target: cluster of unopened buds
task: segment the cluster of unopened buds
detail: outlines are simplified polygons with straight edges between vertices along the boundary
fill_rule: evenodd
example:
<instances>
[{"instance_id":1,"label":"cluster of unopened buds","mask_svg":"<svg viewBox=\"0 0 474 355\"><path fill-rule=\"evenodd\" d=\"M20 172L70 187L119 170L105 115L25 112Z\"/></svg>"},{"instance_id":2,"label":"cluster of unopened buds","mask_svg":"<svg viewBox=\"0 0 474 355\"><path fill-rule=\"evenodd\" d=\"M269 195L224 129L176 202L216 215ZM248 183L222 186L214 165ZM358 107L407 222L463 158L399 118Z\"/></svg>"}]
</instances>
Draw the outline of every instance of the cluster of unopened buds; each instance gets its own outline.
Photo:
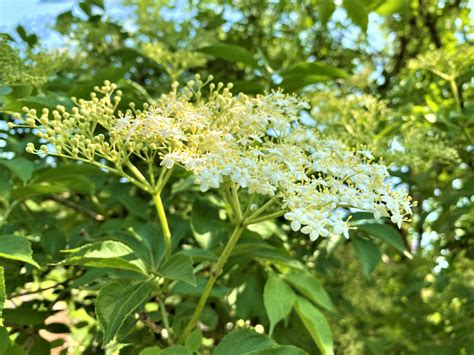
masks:
<instances>
[{"instance_id":1,"label":"cluster of unopened buds","mask_svg":"<svg viewBox=\"0 0 474 355\"><path fill-rule=\"evenodd\" d=\"M388 217L399 226L411 213L411 202L406 193L396 189L387 181L388 171L385 165L376 162L368 150L353 150L335 139L324 139L316 129L304 125L301 121L301 111L310 108L300 98L275 91L253 97L241 94L231 95L232 85L214 84L211 77L205 83L198 76L181 89L176 82L169 93L139 110L133 105L126 112L116 112L121 96L115 85L107 82L92 95L90 100L73 100L76 105L70 112L59 106L52 114L45 109L39 117L34 110L25 109L25 115L15 117L36 130L37 135L46 142L38 151L31 143L27 149L33 153L41 151L97 164L107 160L108 168L122 173L132 154L153 167L161 165L163 170L171 171L177 165L192 173L202 192L218 188L226 196L237 194L249 201L253 223L259 222L259 212L272 211L265 216L282 216L289 221L292 229L308 235L312 240L331 234L348 236L349 228L346 216L349 208L373 213L375 218ZM140 185L140 178L134 182Z\"/></svg>"}]
</instances>

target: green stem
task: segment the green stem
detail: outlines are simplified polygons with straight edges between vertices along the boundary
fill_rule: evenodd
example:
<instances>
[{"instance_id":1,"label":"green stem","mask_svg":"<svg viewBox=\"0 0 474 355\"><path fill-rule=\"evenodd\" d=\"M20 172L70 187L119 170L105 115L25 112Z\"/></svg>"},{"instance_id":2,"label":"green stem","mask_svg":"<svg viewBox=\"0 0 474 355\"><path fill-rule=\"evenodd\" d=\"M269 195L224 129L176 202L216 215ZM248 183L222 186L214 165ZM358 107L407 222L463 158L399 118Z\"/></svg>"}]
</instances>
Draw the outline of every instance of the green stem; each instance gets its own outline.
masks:
<instances>
[{"instance_id":1,"label":"green stem","mask_svg":"<svg viewBox=\"0 0 474 355\"><path fill-rule=\"evenodd\" d=\"M210 278L205 286L200 298L197 306L193 314L191 319L188 323L186 327L181 335L178 340L178 344L184 343L185 340L189 334L193 329L199 319L209 297L214 284L219 276L222 272L223 268L231 254L240 237L242 233L245 228L242 221L236 225L232 233L229 238L229 240L224 249L217 262Z\"/></svg>"},{"instance_id":2,"label":"green stem","mask_svg":"<svg viewBox=\"0 0 474 355\"><path fill-rule=\"evenodd\" d=\"M165 256L168 261L171 256L171 234L168 223L165 211L163 205L160 193L154 193L152 196L162 228L163 235L165 247Z\"/></svg>"},{"instance_id":3,"label":"green stem","mask_svg":"<svg viewBox=\"0 0 474 355\"><path fill-rule=\"evenodd\" d=\"M285 210L281 210L279 211L262 216L262 217L250 219L246 220L245 225L249 225L266 221L272 219L280 217L285 214L286 211Z\"/></svg>"},{"instance_id":4,"label":"green stem","mask_svg":"<svg viewBox=\"0 0 474 355\"><path fill-rule=\"evenodd\" d=\"M163 319L163 321L166 331L167 329L168 336L167 340L170 345L173 345L174 342L173 339L171 332L171 328L169 322L168 315L164 302L163 302L160 297L158 300L159 306L160 307Z\"/></svg>"},{"instance_id":5,"label":"green stem","mask_svg":"<svg viewBox=\"0 0 474 355\"><path fill-rule=\"evenodd\" d=\"M450 82L451 91L452 91L456 104L457 111L460 113L462 112L461 101L460 102L459 92L455 79L452 79L448 82Z\"/></svg>"}]
</instances>

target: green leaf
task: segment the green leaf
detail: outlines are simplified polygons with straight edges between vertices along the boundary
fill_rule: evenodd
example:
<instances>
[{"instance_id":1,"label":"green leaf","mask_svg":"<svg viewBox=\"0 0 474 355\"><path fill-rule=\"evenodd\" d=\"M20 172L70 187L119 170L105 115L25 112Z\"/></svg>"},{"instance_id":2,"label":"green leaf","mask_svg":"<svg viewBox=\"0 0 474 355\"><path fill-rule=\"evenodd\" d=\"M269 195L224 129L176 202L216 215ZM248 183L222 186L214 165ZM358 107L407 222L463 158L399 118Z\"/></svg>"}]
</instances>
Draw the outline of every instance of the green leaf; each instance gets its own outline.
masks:
<instances>
[{"instance_id":1,"label":"green leaf","mask_svg":"<svg viewBox=\"0 0 474 355\"><path fill-rule=\"evenodd\" d=\"M0 326L3 326L3 322L2 313L5 301L6 301L5 284L4 271L3 267L0 267Z\"/></svg>"},{"instance_id":2,"label":"green leaf","mask_svg":"<svg viewBox=\"0 0 474 355\"><path fill-rule=\"evenodd\" d=\"M9 86L0 86L0 96L4 96L8 95L13 92L13 89Z\"/></svg>"},{"instance_id":3,"label":"green leaf","mask_svg":"<svg viewBox=\"0 0 474 355\"><path fill-rule=\"evenodd\" d=\"M292 91L299 89L308 85L320 82L324 82L332 78L344 78L348 77L348 73L344 70L325 63L317 62L300 62L290 69L282 73L283 79L281 86L287 90Z\"/></svg>"},{"instance_id":4,"label":"green leaf","mask_svg":"<svg viewBox=\"0 0 474 355\"><path fill-rule=\"evenodd\" d=\"M232 45L223 43L213 45L209 46L198 49L199 52L221 59L232 62L240 62L249 65L253 67L257 67L258 63L253 54L246 49L240 46L236 45Z\"/></svg>"},{"instance_id":5,"label":"green leaf","mask_svg":"<svg viewBox=\"0 0 474 355\"><path fill-rule=\"evenodd\" d=\"M308 299L317 304L330 311L336 311L329 295L324 288L321 283L317 278L305 271L295 271L285 275L285 279L300 293Z\"/></svg>"},{"instance_id":6,"label":"green leaf","mask_svg":"<svg viewBox=\"0 0 474 355\"><path fill-rule=\"evenodd\" d=\"M193 353L185 347L181 345L174 345L176 346L167 347L166 349L162 349L158 347L154 346L152 347L148 347L142 350L139 354L140 355L192 355Z\"/></svg>"},{"instance_id":7,"label":"green leaf","mask_svg":"<svg viewBox=\"0 0 474 355\"><path fill-rule=\"evenodd\" d=\"M333 0L318 0L318 5L319 15L323 26L326 26L328 22L336 8L336 7Z\"/></svg>"},{"instance_id":8,"label":"green leaf","mask_svg":"<svg viewBox=\"0 0 474 355\"><path fill-rule=\"evenodd\" d=\"M187 283L180 281L173 286L171 290L171 294L178 295L196 296L200 296L204 290L205 286L208 280L203 278L197 278L197 286L193 286ZM219 286L214 286L210 294L210 297L217 298L222 298L226 296L230 291L230 289L225 287Z\"/></svg>"},{"instance_id":9,"label":"green leaf","mask_svg":"<svg viewBox=\"0 0 474 355\"><path fill-rule=\"evenodd\" d=\"M381 239L395 248L399 251L403 253L406 249L402 238L400 234L396 229L391 226L383 224L377 224L365 224L357 225L358 230L362 231L373 237Z\"/></svg>"},{"instance_id":10,"label":"green leaf","mask_svg":"<svg viewBox=\"0 0 474 355\"><path fill-rule=\"evenodd\" d=\"M290 286L282 279L278 275L271 273L268 278L264 288L264 293L263 295L265 308L270 321L270 330L269 334L271 335L277 323L290 313L296 299L296 295Z\"/></svg>"},{"instance_id":11,"label":"green leaf","mask_svg":"<svg viewBox=\"0 0 474 355\"><path fill-rule=\"evenodd\" d=\"M12 260L21 261L32 265L38 268L41 268L36 261L32 258L32 252L29 240L23 237L12 235L2 235L0 238L0 258L4 258Z\"/></svg>"},{"instance_id":12,"label":"green leaf","mask_svg":"<svg viewBox=\"0 0 474 355\"><path fill-rule=\"evenodd\" d=\"M368 22L368 10L364 3L359 0L343 0L343 6L347 13L349 17L353 22L356 25L361 28L364 32L367 30Z\"/></svg>"},{"instance_id":13,"label":"green leaf","mask_svg":"<svg viewBox=\"0 0 474 355\"><path fill-rule=\"evenodd\" d=\"M295 305L295 310L323 355L330 355L334 354L333 338L329 324L325 316L310 302L302 297L298 296Z\"/></svg>"},{"instance_id":14,"label":"green leaf","mask_svg":"<svg viewBox=\"0 0 474 355\"><path fill-rule=\"evenodd\" d=\"M151 288L148 282L135 283L125 287L123 283L114 281L107 284L101 288L97 296L95 308L99 326L103 333L103 345L108 344L118 332L128 316L138 308L141 304L147 300L151 293Z\"/></svg>"},{"instance_id":15,"label":"green leaf","mask_svg":"<svg viewBox=\"0 0 474 355\"><path fill-rule=\"evenodd\" d=\"M194 329L188 336L185 341L185 344L186 348L193 352L198 352L201 346L203 337L202 331L199 329Z\"/></svg>"},{"instance_id":16,"label":"green leaf","mask_svg":"<svg viewBox=\"0 0 474 355\"><path fill-rule=\"evenodd\" d=\"M230 230L228 224L219 219L219 212L217 208L204 200L196 200L193 205L191 219L191 225L194 236L201 247L207 249L213 249L229 234Z\"/></svg>"},{"instance_id":17,"label":"green leaf","mask_svg":"<svg viewBox=\"0 0 474 355\"><path fill-rule=\"evenodd\" d=\"M383 16L389 16L398 13L404 12L408 8L409 2L406 0L385 0L377 7L375 11L379 14Z\"/></svg>"},{"instance_id":18,"label":"green leaf","mask_svg":"<svg viewBox=\"0 0 474 355\"><path fill-rule=\"evenodd\" d=\"M71 254L64 260L58 264L61 265L80 265L92 267L106 268L110 268L135 271L147 275L144 263L136 258L131 248L120 242L107 240L91 243L83 246L79 248L63 251Z\"/></svg>"},{"instance_id":19,"label":"green leaf","mask_svg":"<svg viewBox=\"0 0 474 355\"><path fill-rule=\"evenodd\" d=\"M20 158L15 158L11 160L0 160L0 164L8 168L13 174L19 178L25 183L30 180L34 169L34 164L30 161L24 158L18 157Z\"/></svg>"},{"instance_id":20,"label":"green leaf","mask_svg":"<svg viewBox=\"0 0 474 355\"><path fill-rule=\"evenodd\" d=\"M301 62L281 74L285 77L290 76L302 76L311 75L323 77L327 77L344 78L348 77L348 73L344 70L328 64L320 62Z\"/></svg>"},{"instance_id":21,"label":"green leaf","mask_svg":"<svg viewBox=\"0 0 474 355\"><path fill-rule=\"evenodd\" d=\"M244 329L235 330L226 335L214 351L214 355L239 355L254 351L268 348L274 345L274 341L268 335L260 334L253 330L244 328Z\"/></svg>"},{"instance_id":22,"label":"green leaf","mask_svg":"<svg viewBox=\"0 0 474 355\"><path fill-rule=\"evenodd\" d=\"M359 258L361 262L362 270L363 274L368 278L370 278L370 274L378 264L381 258L381 254L379 249L376 244L369 240L357 237L351 238L354 249Z\"/></svg>"},{"instance_id":23,"label":"green leaf","mask_svg":"<svg viewBox=\"0 0 474 355\"><path fill-rule=\"evenodd\" d=\"M52 313L52 311L42 310L37 310L38 306L37 301L32 301L21 304L18 308L7 308L3 310L3 318L5 323L10 324L29 326L36 325L44 324L45 319L49 317Z\"/></svg>"},{"instance_id":24,"label":"green leaf","mask_svg":"<svg viewBox=\"0 0 474 355\"><path fill-rule=\"evenodd\" d=\"M197 285L193 269L193 262L191 257L183 254L178 253L174 255L159 269L159 273L163 276L175 280L179 280L187 283L193 286Z\"/></svg>"},{"instance_id":25,"label":"green leaf","mask_svg":"<svg viewBox=\"0 0 474 355\"><path fill-rule=\"evenodd\" d=\"M307 352L295 346L289 345L278 345L270 348L259 350L248 352L247 351L246 355L304 355L308 354Z\"/></svg>"}]
</instances>

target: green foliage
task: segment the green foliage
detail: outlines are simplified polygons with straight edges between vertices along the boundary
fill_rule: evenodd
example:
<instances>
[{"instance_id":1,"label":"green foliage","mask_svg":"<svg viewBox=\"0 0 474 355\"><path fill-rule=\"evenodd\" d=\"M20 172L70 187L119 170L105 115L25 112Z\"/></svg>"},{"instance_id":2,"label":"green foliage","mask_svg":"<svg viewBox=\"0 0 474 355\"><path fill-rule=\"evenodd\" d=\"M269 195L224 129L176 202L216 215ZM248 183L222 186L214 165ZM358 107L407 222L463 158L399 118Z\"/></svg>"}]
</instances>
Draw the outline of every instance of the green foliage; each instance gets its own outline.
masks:
<instances>
[{"instance_id":1,"label":"green foliage","mask_svg":"<svg viewBox=\"0 0 474 355\"><path fill-rule=\"evenodd\" d=\"M350 0L222 2L203 1L178 3L155 0L128 0L115 4L127 16L127 22L115 16L116 11L100 0L83 0L58 16L48 31L65 40L58 51L25 24L0 37L0 273L0 354L49 354L52 348L62 347L73 354L107 353L112 354L401 354L408 353L465 354L474 353L474 272L474 214L473 123L474 107L472 17L469 1L390 1ZM301 113L323 136L346 143L356 151L370 152L366 159L391 163L389 184L408 191L416 203L411 221L398 226L387 218L340 207L351 228L348 241L331 235L313 242L287 225L281 216L242 228L228 254L238 204L251 215L262 201L245 193L233 200L231 189L200 193L191 174L177 165L170 174L156 162L149 166L149 150L129 144L114 144L107 130L109 110L135 113L143 104L152 105L172 89L173 81L198 81L213 75L216 82L234 82L233 93L260 94L276 88L302 96L312 106ZM45 144L42 128L22 126L25 105L41 118L43 107L66 118L79 100L94 100L87 95L97 86L110 101L96 112L93 120L81 120L89 115L79 112L81 129L104 135L103 147L93 166L52 156L35 158L24 150L30 141L36 148ZM77 137L78 157L87 158L87 137ZM67 342L43 334L67 334ZM208 87L191 100L209 96ZM56 127L70 133L77 125ZM195 310L202 310L193 324Z\"/></svg>"}]
</instances>

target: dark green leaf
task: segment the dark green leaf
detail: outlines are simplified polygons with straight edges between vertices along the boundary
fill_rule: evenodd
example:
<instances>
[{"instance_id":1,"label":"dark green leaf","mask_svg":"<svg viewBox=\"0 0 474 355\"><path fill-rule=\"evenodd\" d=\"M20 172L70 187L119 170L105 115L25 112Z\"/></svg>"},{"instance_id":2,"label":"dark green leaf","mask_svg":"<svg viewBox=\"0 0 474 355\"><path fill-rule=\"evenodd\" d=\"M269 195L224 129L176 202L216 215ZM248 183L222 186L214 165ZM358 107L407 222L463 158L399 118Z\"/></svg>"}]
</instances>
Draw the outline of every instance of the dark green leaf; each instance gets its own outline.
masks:
<instances>
[{"instance_id":1,"label":"dark green leaf","mask_svg":"<svg viewBox=\"0 0 474 355\"><path fill-rule=\"evenodd\" d=\"M351 238L354 249L359 258L361 262L362 270L363 274L368 278L370 278L370 274L378 264L381 258L381 254L379 249L376 244L369 240L356 237Z\"/></svg>"},{"instance_id":2,"label":"dark green leaf","mask_svg":"<svg viewBox=\"0 0 474 355\"><path fill-rule=\"evenodd\" d=\"M180 253L174 255L159 269L159 273L163 276L175 280L180 280L189 284L196 287L196 280L194 276L193 266L193 262L191 257Z\"/></svg>"},{"instance_id":3,"label":"dark green leaf","mask_svg":"<svg viewBox=\"0 0 474 355\"><path fill-rule=\"evenodd\" d=\"M253 330L244 328L244 329L235 330L226 335L215 349L214 355L239 355L254 351L269 348L275 343L271 338L266 335L257 333Z\"/></svg>"},{"instance_id":4,"label":"dark green leaf","mask_svg":"<svg viewBox=\"0 0 474 355\"><path fill-rule=\"evenodd\" d=\"M133 284L126 286L122 283L114 281L103 286L100 290L96 300L96 313L100 328L104 334L103 341L103 345L108 344L116 335L128 316L147 300L151 293L151 288L148 282L141 282L137 284Z\"/></svg>"},{"instance_id":5,"label":"dark green leaf","mask_svg":"<svg viewBox=\"0 0 474 355\"><path fill-rule=\"evenodd\" d=\"M290 345L274 345L273 347L265 349L248 352L247 351L246 355L304 355L308 354L307 352L297 347Z\"/></svg>"},{"instance_id":6,"label":"dark green leaf","mask_svg":"<svg viewBox=\"0 0 474 355\"><path fill-rule=\"evenodd\" d=\"M240 62L251 66L255 68L258 64L253 54L241 46L222 43L198 49L201 53L207 54L216 58L222 59L227 61L236 62Z\"/></svg>"},{"instance_id":7,"label":"dark green leaf","mask_svg":"<svg viewBox=\"0 0 474 355\"><path fill-rule=\"evenodd\" d=\"M5 286L4 270L3 267L0 267L0 325L1 327L3 325L3 321L2 314L5 301L6 301Z\"/></svg>"},{"instance_id":8,"label":"dark green leaf","mask_svg":"<svg viewBox=\"0 0 474 355\"><path fill-rule=\"evenodd\" d=\"M382 224L377 224L365 224L357 225L358 230L362 231L373 237L378 238L384 241L392 246L401 252L404 252L406 249L402 238L399 232L394 228L388 225Z\"/></svg>"}]
</instances>

